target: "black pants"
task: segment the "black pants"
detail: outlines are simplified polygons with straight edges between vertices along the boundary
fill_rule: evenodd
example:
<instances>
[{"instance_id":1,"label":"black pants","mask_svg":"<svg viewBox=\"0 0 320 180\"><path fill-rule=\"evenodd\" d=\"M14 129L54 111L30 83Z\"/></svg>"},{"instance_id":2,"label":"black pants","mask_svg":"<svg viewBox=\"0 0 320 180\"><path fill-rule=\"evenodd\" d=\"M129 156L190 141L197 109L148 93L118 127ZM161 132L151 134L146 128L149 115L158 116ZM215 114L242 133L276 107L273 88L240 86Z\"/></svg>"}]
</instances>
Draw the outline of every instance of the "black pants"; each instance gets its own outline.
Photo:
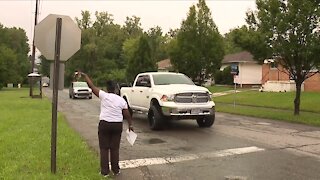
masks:
<instances>
[{"instance_id":1,"label":"black pants","mask_svg":"<svg viewBox=\"0 0 320 180\"><path fill-rule=\"evenodd\" d=\"M99 123L98 132L99 141L100 153L100 160L101 174L105 175L109 174L110 171L109 166L109 151L110 153L111 169L115 174L119 172L120 169L119 164L119 152L120 144L122 129L122 122L109 122L101 120Z\"/></svg>"}]
</instances>

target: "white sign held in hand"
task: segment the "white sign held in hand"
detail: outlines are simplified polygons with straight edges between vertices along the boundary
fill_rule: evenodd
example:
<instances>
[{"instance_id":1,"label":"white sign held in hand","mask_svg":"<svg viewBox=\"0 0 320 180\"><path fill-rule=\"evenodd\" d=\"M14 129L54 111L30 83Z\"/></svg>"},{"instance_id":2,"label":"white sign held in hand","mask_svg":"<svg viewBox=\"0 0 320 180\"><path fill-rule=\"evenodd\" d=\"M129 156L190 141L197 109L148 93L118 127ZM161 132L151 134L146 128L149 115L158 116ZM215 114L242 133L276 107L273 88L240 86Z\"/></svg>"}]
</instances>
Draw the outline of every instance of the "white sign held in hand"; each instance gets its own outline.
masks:
<instances>
[{"instance_id":1,"label":"white sign held in hand","mask_svg":"<svg viewBox=\"0 0 320 180\"><path fill-rule=\"evenodd\" d=\"M126 130L127 135L128 136L126 136L129 143L133 146L134 143L137 137L137 134L132 131L129 131L129 129Z\"/></svg>"}]
</instances>

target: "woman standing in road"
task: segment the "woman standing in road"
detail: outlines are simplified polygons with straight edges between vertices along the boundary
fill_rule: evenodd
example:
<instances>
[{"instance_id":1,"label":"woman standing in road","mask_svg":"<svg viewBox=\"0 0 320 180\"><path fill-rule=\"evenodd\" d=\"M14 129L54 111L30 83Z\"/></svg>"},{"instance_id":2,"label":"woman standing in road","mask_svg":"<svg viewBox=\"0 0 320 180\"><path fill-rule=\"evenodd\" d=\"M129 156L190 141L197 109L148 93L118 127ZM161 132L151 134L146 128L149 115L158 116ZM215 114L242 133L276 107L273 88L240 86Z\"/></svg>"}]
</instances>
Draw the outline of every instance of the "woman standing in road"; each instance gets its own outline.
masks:
<instances>
[{"instance_id":1,"label":"woman standing in road","mask_svg":"<svg viewBox=\"0 0 320 180\"><path fill-rule=\"evenodd\" d=\"M119 152L121 136L122 131L123 127L123 119L125 118L128 122L129 130L133 131L132 118L129 112L127 104L125 100L115 93L116 85L113 81L107 81L107 92L101 90L94 85L92 81L87 74L81 72L77 72L84 76L85 79L94 94L99 98L101 103L100 108L100 120L98 128L98 133L100 152L100 165L101 169L100 173L104 176L108 176L110 172L109 163L109 151L110 153L111 169L114 175L118 175L120 173L119 160Z\"/></svg>"}]
</instances>

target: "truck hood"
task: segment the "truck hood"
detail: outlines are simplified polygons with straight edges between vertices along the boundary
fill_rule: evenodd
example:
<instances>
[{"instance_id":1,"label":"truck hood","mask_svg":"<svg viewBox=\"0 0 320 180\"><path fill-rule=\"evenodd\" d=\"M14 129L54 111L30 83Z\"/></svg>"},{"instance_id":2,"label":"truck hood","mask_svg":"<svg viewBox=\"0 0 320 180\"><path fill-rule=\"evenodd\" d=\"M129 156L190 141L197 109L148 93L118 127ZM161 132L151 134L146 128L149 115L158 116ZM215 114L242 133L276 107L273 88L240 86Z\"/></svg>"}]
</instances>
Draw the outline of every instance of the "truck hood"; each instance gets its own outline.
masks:
<instances>
[{"instance_id":1,"label":"truck hood","mask_svg":"<svg viewBox=\"0 0 320 180\"><path fill-rule=\"evenodd\" d=\"M210 92L207 88L199 86L194 85L178 84L173 84L169 85L158 85L154 87L154 91L156 91L160 93L167 94L174 94L188 92Z\"/></svg>"}]
</instances>

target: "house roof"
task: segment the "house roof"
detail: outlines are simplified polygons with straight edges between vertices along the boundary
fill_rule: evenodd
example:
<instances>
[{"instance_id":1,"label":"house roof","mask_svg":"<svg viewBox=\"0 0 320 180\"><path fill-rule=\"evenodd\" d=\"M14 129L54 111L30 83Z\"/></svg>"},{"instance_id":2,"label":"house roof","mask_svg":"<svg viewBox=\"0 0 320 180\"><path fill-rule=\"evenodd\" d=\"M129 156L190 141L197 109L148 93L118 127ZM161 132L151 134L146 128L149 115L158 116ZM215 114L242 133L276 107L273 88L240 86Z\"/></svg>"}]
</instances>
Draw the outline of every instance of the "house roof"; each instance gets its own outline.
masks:
<instances>
[{"instance_id":1,"label":"house roof","mask_svg":"<svg viewBox=\"0 0 320 180\"><path fill-rule=\"evenodd\" d=\"M253 56L250 52L246 51L243 51L238 53L225 55L223 60L222 63L223 64L234 63L243 62L247 62L256 63L256 62L253 57Z\"/></svg>"},{"instance_id":2,"label":"house roof","mask_svg":"<svg viewBox=\"0 0 320 180\"><path fill-rule=\"evenodd\" d=\"M168 69L172 67L172 65L170 61L170 59L166 59L162 60L158 62L157 63L158 69Z\"/></svg>"}]
</instances>

